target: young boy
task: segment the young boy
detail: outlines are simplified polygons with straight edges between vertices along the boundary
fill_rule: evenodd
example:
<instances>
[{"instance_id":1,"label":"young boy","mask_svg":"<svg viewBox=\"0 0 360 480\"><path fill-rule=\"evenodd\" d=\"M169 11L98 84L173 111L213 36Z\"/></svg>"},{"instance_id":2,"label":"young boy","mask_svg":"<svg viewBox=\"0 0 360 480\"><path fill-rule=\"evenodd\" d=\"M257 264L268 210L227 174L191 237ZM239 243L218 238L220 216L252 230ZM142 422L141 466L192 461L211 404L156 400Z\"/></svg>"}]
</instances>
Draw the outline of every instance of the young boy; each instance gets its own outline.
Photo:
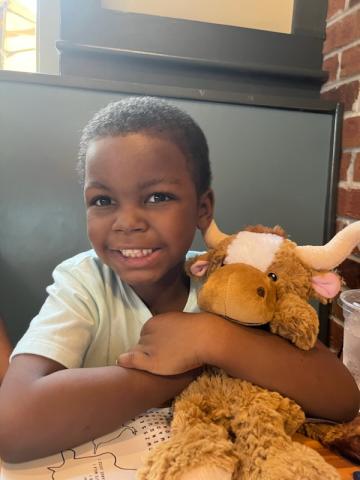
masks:
<instances>
[{"instance_id":1,"label":"young boy","mask_svg":"<svg viewBox=\"0 0 360 480\"><path fill-rule=\"evenodd\" d=\"M204 232L212 219L213 207L207 144L203 132L186 113L162 101L150 98L131 98L110 105L99 112L84 129L80 149L80 170L83 174L88 234L95 251L86 252L64 262L54 270L54 284L48 288L49 296L39 314L15 349L10 367L0 390L0 457L11 462L25 461L69 448L116 429L123 422L151 407L159 406L179 393L195 378L203 364L216 365L229 373L282 393L296 400L309 415L337 420L350 420L358 410L358 391L351 377L341 363L319 343L311 352L303 352L279 337L254 328L241 327L214 315L197 312L196 287L184 276L183 264L197 228ZM131 351L119 359L127 368L116 365L116 358ZM147 355L141 354L145 344Z\"/></svg>"}]
</instances>

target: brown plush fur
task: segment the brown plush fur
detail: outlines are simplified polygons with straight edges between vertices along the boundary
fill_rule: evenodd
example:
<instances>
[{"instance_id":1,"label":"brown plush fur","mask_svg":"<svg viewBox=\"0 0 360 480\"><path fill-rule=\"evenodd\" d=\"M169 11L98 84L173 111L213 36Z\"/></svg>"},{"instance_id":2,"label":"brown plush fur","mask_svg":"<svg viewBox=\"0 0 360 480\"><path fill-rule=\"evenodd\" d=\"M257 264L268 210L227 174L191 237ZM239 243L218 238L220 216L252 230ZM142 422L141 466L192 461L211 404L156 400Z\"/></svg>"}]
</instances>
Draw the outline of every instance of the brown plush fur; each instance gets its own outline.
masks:
<instances>
[{"instance_id":1,"label":"brown plush fur","mask_svg":"<svg viewBox=\"0 0 360 480\"><path fill-rule=\"evenodd\" d=\"M276 273L278 278L276 285L278 291L279 297L289 293L295 294L301 298L306 300L310 297L311 291L311 285L312 269L304 265L296 255L295 250L296 244L289 240L285 240L276 254L273 262L267 270Z\"/></svg>"},{"instance_id":2,"label":"brown plush fur","mask_svg":"<svg viewBox=\"0 0 360 480\"><path fill-rule=\"evenodd\" d=\"M321 423L305 423L301 428L301 432L314 439L319 441L327 447L338 451L341 455L345 456L360 466L360 414L352 421L344 424L332 425Z\"/></svg>"},{"instance_id":3,"label":"brown plush fur","mask_svg":"<svg viewBox=\"0 0 360 480\"><path fill-rule=\"evenodd\" d=\"M194 471L203 465L218 467L232 474L233 480L297 480L339 480L339 475L316 452L291 440L291 437L304 421L304 414L297 404L275 392L270 392L245 381L229 377L221 371L208 371L195 381L180 395L175 404L172 437L150 453L144 466L138 473L138 480L180 480L185 472Z\"/></svg>"},{"instance_id":4,"label":"brown plush fur","mask_svg":"<svg viewBox=\"0 0 360 480\"><path fill-rule=\"evenodd\" d=\"M278 299L273 319L270 323L271 331L289 340L301 349L307 350L313 347L316 341L319 327L318 317L316 311L308 302L309 299L313 292L311 285L311 279L313 274L313 270L302 263L295 253L296 244L287 239L276 254L273 262L267 272L274 272L277 276L276 286Z\"/></svg>"},{"instance_id":5,"label":"brown plush fur","mask_svg":"<svg viewBox=\"0 0 360 480\"><path fill-rule=\"evenodd\" d=\"M252 226L252 225L247 226L244 230L247 231L258 233L267 233L274 234L280 236L284 238L287 238L287 234L281 226L277 225L273 227L268 227L260 224Z\"/></svg>"},{"instance_id":6,"label":"brown plush fur","mask_svg":"<svg viewBox=\"0 0 360 480\"><path fill-rule=\"evenodd\" d=\"M325 462L321 456L309 448L292 441L291 437L304 421L304 414L297 404L275 392L271 392L242 380L228 377L224 372L209 370L189 386L175 402L172 438L151 452L144 466L138 473L138 480L181 480L186 473L186 480L197 479L202 467L207 467L202 478L210 480L208 468L217 467L225 476L216 477L236 480L339 480L336 470ZM235 236L228 237L215 248L191 261L187 266L188 275L193 262L206 259L210 264L198 300L202 309L228 317L235 321L269 323L271 331L288 339L298 347L306 350L314 346L318 331L318 319L315 311L308 303L308 299L314 294L311 281L314 271L302 263L295 253L296 244L287 239L284 231L278 226L273 229L257 225L246 229L256 233L270 233L282 236L284 240L267 272L261 272L250 265L240 264L224 264L228 248ZM276 273L277 281L270 280L268 273ZM260 286L267 295L255 294Z\"/></svg>"}]
</instances>

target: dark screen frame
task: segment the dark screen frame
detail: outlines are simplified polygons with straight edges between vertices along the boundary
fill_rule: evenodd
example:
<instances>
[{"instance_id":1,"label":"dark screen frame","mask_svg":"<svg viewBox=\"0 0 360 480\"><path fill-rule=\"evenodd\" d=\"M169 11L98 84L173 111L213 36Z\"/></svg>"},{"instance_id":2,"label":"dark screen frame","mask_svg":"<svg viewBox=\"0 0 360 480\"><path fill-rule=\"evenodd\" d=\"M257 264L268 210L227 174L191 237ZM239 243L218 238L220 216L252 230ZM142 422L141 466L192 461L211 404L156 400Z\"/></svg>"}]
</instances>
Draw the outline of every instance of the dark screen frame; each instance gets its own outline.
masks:
<instances>
[{"instance_id":1,"label":"dark screen frame","mask_svg":"<svg viewBox=\"0 0 360 480\"><path fill-rule=\"evenodd\" d=\"M60 38L56 45L60 53L60 72L65 75L88 76L110 80L135 81L140 76L147 83L234 91L238 92L261 93L290 96L299 94L308 97L318 98L321 86L327 80L327 73L322 70L322 51L325 34L325 20L328 0L295 0L292 27L292 33L288 34L149 15L122 12L102 8L100 0L61 0L60 16L61 20Z\"/></svg>"}]
</instances>

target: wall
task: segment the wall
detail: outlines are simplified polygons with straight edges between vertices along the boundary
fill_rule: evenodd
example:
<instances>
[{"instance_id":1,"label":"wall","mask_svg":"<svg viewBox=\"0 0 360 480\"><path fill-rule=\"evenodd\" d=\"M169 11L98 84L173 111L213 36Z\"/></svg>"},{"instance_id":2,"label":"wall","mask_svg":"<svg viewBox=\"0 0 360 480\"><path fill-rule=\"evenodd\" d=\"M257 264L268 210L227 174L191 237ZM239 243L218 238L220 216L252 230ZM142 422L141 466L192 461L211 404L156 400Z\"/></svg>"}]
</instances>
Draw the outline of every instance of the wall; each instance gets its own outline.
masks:
<instances>
[{"instance_id":1,"label":"wall","mask_svg":"<svg viewBox=\"0 0 360 480\"><path fill-rule=\"evenodd\" d=\"M37 0L38 9L37 22L37 58L38 72L49 74L59 74L59 54L56 48L56 42L60 36L60 0Z\"/></svg>"},{"instance_id":2,"label":"wall","mask_svg":"<svg viewBox=\"0 0 360 480\"><path fill-rule=\"evenodd\" d=\"M244 27L286 33L291 33L293 9L294 0L243 0L240 2L237 0L223 0L220 7L220 2L210 2L207 0L183 0L179 1L157 0L102 0L102 7L134 13L141 13L176 18Z\"/></svg>"},{"instance_id":3,"label":"wall","mask_svg":"<svg viewBox=\"0 0 360 480\"><path fill-rule=\"evenodd\" d=\"M326 33L327 37L324 46L324 70L329 71L329 79L322 89L322 98L341 101L344 106L344 116L342 142L342 152L340 172L340 179L338 187L337 224L338 229L355 220L360 220L360 0L329 0ZM349 288L360 289L360 251L356 250L342 265L340 270ZM343 320L341 309L334 304L332 317L330 323L330 346L335 352L340 352L342 347L343 331Z\"/></svg>"}]
</instances>

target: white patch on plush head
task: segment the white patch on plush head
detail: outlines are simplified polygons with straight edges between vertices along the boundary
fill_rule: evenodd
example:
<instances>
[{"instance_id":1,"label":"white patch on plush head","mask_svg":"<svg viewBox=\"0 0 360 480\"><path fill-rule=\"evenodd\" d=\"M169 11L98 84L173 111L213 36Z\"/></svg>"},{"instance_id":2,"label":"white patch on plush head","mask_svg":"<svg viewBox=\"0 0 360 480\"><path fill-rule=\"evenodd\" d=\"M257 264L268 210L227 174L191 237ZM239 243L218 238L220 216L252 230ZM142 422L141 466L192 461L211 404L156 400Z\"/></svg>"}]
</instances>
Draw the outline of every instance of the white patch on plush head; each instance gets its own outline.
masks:
<instances>
[{"instance_id":1,"label":"white patch on plush head","mask_svg":"<svg viewBox=\"0 0 360 480\"><path fill-rule=\"evenodd\" d=\"M275 253L277 252L284 240L284 237L269 233L260 233L244 231L240 231L236 236L233 241L229 244L226 258L223 263L227 264L242 263L253 266L261 271L265 272L274 260Z\"/></svg>"}]
</instances>

